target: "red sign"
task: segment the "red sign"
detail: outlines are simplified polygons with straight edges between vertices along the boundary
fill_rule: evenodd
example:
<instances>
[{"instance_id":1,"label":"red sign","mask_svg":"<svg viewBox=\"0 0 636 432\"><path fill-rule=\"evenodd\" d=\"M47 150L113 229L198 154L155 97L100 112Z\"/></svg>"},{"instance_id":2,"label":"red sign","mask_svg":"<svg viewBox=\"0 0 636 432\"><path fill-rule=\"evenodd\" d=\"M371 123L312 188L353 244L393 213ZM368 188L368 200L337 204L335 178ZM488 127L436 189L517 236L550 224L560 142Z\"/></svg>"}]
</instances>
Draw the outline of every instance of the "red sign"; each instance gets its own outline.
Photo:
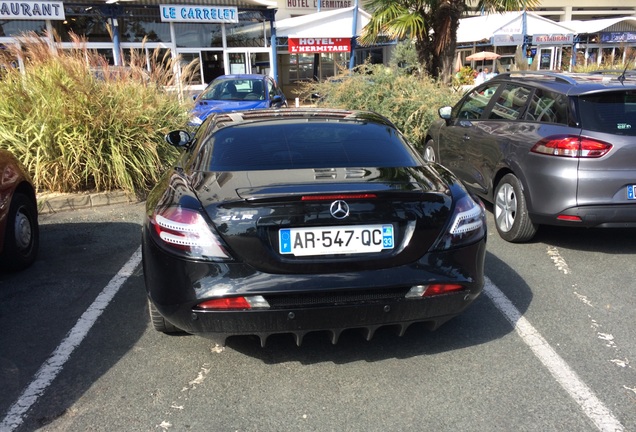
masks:
<instances>
[{"instance_id":1,"label":"red sign","mask_svg":"<svg viewBox=\"0 0 636 432\"><path fill-rule=\"evenodd\" d=\"M288 38L289 53L321 53L344 52L350 52L351 49L350 38Z\"/></svg>"}]
</instances>

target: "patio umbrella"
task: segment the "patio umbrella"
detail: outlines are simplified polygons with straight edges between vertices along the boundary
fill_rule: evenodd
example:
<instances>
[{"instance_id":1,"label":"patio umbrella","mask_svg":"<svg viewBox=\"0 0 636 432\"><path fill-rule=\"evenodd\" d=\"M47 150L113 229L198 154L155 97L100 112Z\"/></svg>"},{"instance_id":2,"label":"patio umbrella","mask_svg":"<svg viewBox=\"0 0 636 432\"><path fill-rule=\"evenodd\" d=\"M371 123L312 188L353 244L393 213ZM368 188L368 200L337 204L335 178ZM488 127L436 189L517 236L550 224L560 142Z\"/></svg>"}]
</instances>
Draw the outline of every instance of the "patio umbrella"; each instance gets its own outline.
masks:
<instances>
[{"instance_id":1,"label":"patio umbrella","mask_svg":"<svg viewBox=\"0 0 636 432\"><path fill-rule=\"evenodd\" d=\"M467 57L466 56L466 60L471 61L475 60L476 61L494 60L499 58L502 56L498 54L493 52L487 51L483 51L481 52L475 53Z\"/></svg>"},{"instance_id":2,"label":"patio umbrella","mask_svg":"<svg viewBox=\"0 0 636 432\"><path fill-rule=\"evenodd\" d=\"M461 53L458 52L457 55L455 63L455 71L458 72L462 69L463 65L463 62L461 58Z\"/></svg>"}]
</instances>

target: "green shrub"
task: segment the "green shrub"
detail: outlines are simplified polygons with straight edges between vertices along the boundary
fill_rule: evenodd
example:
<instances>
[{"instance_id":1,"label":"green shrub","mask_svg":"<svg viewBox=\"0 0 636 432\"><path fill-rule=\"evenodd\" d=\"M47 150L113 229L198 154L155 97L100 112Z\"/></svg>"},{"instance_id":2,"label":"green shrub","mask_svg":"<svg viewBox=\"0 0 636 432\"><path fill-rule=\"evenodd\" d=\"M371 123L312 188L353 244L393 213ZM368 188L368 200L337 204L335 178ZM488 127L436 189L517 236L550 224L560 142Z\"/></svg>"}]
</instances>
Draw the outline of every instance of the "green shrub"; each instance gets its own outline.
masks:
<instances>
[{"instance_id":1,"label":"green shrub","mask_svg":"<svg viewBox=\"0 0 636 432\"><path fill-rule=\"evenodd\" d=\"M31 173L38 190L62 192L124 190L142 197L159 178L161 173L176 157L176 150L163 141L165 132L182 126L186 120L187 111L176 95L164 92L162 86L156 84L142 68L134 65L122 70L111 67L95 53L82 48L65 51L51 47L48 43L34 36L25 36L20 39L22 49L12 54L21 56L25 65L23 73L7 64L0 85L0 147L9 149L24 163Z\"/></svg>"},{"instance_id":2,"label":"green shrub","mask_svg":"<svg viewBox=\"0 0 636 432\"><path fill-rule=\"evenodd\" d=\"M464 66L453 76L453 87L459 87L467 85L474 85L474 79L476 74L474 70L469 66Z\"/></svg>"},{"instance_id":3,"label":"green shrub","mask_svg":"<svg viewBox=\"0 0 636 432\"><path fill-rule=\"evenodd\" d=\"M461 96L451 88L426 77L422 77L400 73L393 68L367 64L358 67L355 74L345 70L338 76L325 82L307 83L302 94L320 94L320 99L316 102L317 106L326 107L374 111L383 115L392 121L416 147L422 147L426 132L431 123L438 118L437 111L439 107L454 104Z\"/></svg>"}]
</instances>

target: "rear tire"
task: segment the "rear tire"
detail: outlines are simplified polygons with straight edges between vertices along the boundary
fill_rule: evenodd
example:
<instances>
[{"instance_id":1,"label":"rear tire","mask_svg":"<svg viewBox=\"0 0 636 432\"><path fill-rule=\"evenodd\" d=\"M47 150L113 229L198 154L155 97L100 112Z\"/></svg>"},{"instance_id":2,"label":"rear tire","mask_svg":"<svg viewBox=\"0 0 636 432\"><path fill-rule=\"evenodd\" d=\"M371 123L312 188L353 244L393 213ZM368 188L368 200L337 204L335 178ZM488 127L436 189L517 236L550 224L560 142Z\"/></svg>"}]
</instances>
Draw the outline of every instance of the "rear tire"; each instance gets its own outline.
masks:
<instances>
[{"instance_id":1,"label":"rear tire","mask_svg":"<svg viewBox=\"0 0 636 432\"><path fill-rule=\"evenodd\" d=\"M1 258L2 266L9 271L16 271L21 270L29 266L35 261L39 247L39 230L37 210L37 206L30 197L22 193L16 192L13 196L7 217L3 250Z\"/></svg>"},{"instance_id":2,"label":"rear tire","mask_svg":"<svg viewBox=\"0 0 636 432\"><path fill-rule=\"evenodd\" d=\"M148 298L148 306L150 318L153 326L155 330L168 334L180 333L184 332L182 330L172 324L163 317Z\"/></svg>"},{"instance_id":3,"label":"rear tire","mask_svg":"<svg viewBox=\"0 0 636 432\"><path fill-rule=\"evenodd\" d=\"M521 184L517 177L512 174L507 174L501 179L496 188L494 198L494 204L495 222L498 233L504 240L515 243L525 242L530 240L536 234L538 227L530 219L527 209L526 201Z\"/></svg>"}]
</instances>

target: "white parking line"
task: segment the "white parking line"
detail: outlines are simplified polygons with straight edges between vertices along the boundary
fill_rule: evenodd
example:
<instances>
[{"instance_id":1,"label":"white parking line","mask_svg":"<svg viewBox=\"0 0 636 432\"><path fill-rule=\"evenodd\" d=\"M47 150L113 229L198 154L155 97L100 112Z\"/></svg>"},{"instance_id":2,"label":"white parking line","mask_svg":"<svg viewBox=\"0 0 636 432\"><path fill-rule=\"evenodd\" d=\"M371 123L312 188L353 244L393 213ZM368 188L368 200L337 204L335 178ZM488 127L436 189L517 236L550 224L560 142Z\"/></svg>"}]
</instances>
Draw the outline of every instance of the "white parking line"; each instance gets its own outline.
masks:
<instances>
[{"instance_id":1,"label":"white parking line","mask_svg":"<svg viewBox=\"0 0 636 432\"><path fill-rule=\"evenodd\" d=\"M525 343L549 371L556 380L571 396L600 431L615 432L624 432L624 427L595 395L591 390L556 352L541 335L522 315L512 303L487 277L484 288L485 293L513 326L515 330Z\"/></svg>"},{"instance_id":2,"label":"white parking line","mask_svg":"<svg viewBox=\"0 0 636 432\"><path fill-rule=\"evenodd\" d=\"M41 366L34 379L18 399L11 407L0 425L0 431L5 432L13 431L21 425L27 412L34 404L60 372L72 353L81 343L97 320L124 283L132 274L141 261L141 248L138 248L129 260L111 280L94 301L90 307L84 312L75 325L45 363Z\"/></svg>"}]
</instances>

